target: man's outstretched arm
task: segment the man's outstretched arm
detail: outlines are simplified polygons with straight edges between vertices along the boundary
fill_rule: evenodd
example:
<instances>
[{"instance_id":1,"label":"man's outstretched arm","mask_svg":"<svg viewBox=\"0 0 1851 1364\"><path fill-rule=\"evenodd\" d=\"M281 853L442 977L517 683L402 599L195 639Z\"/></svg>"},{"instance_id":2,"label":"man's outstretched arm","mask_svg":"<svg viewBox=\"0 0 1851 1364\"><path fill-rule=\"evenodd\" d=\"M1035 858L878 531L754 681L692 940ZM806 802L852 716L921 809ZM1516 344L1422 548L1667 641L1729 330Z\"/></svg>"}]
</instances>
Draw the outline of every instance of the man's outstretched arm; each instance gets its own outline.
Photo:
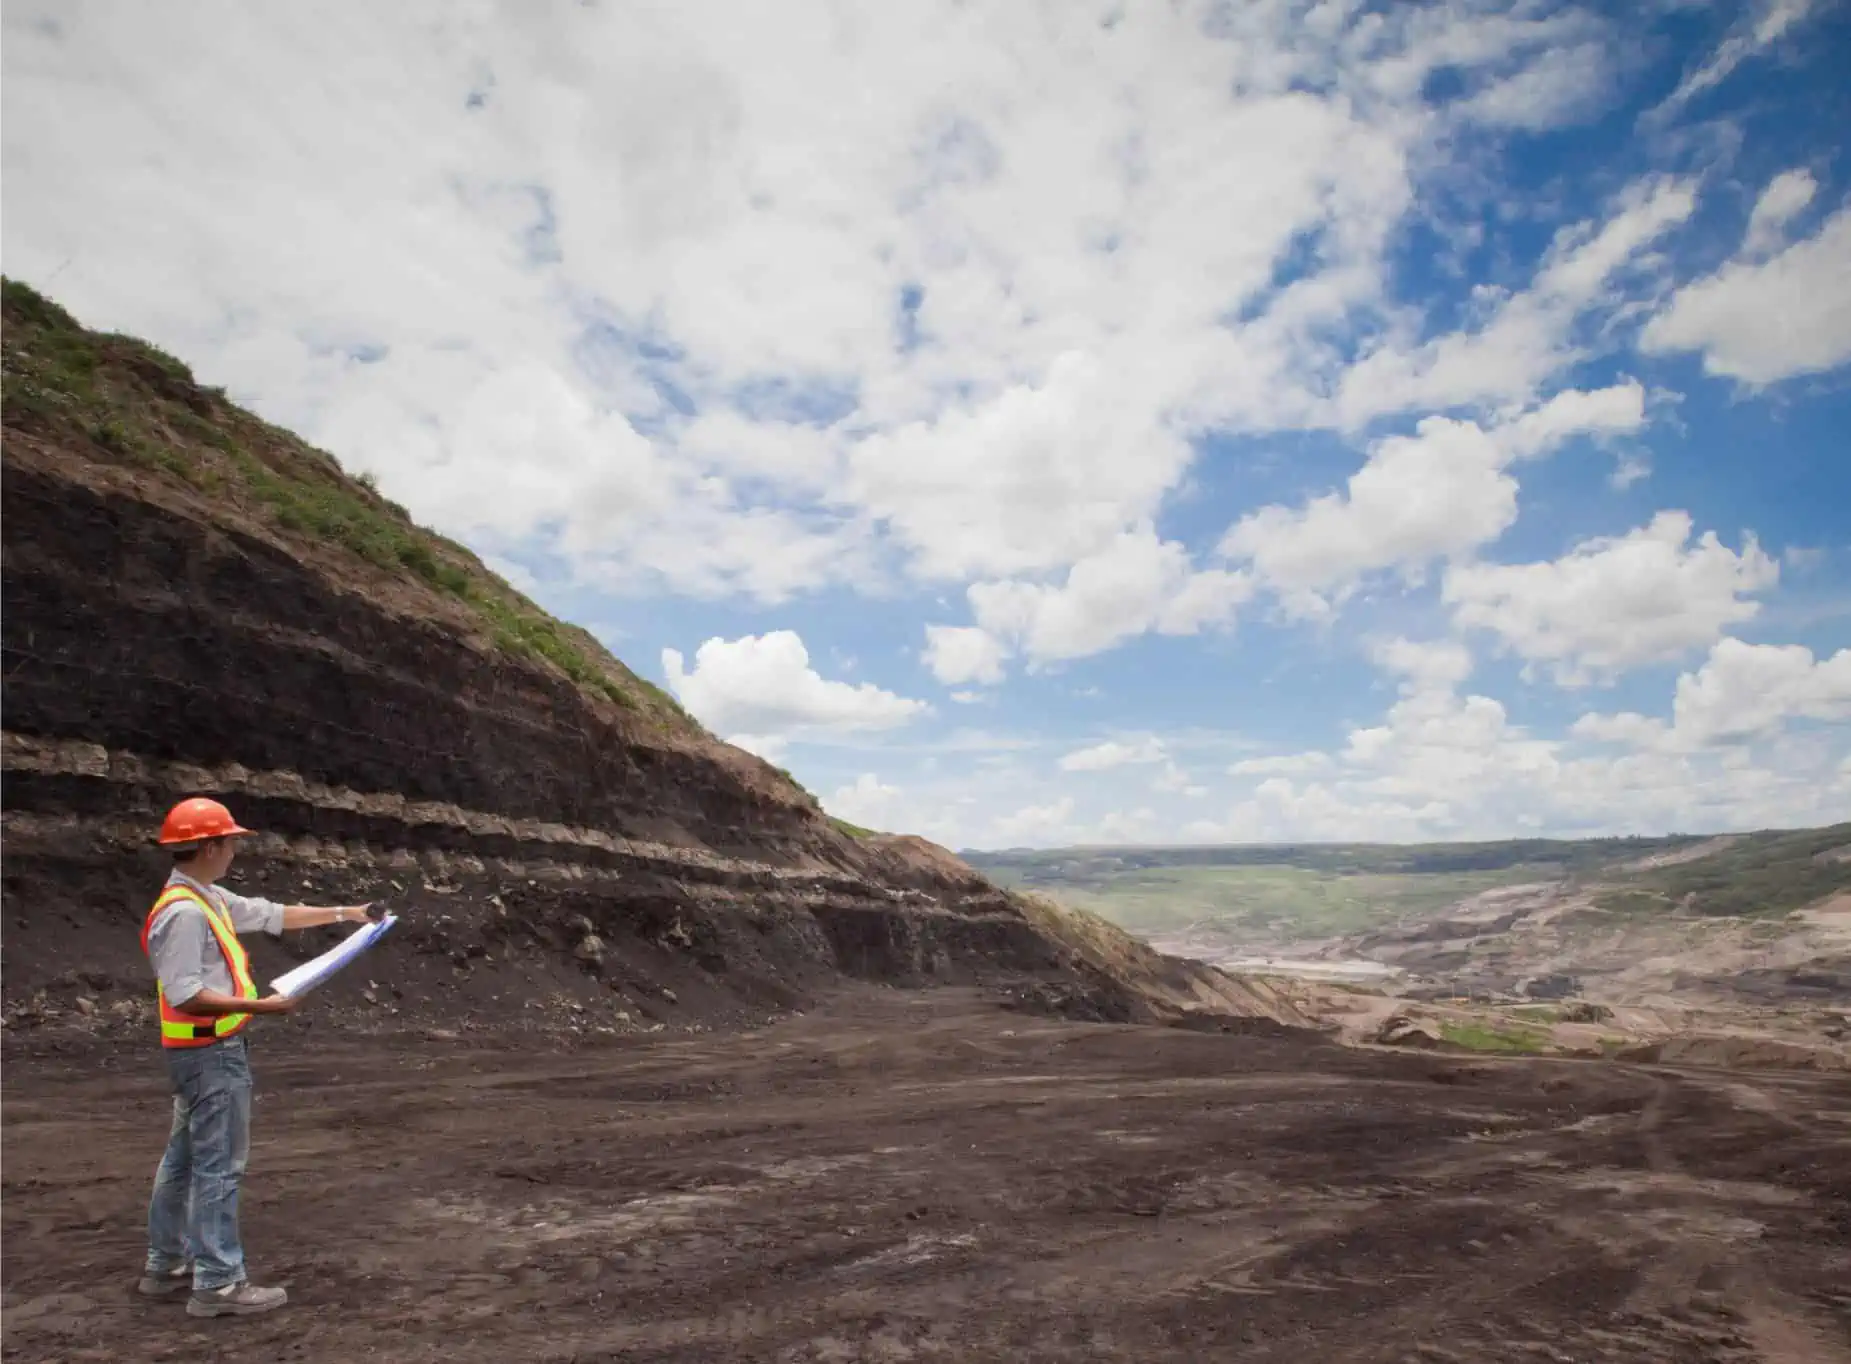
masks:
<instances>
[{"instance_id":1,"label":"man's outstretched arm","mask_svg":"<svg viewBox=\"0 0 1851 1364\"><path fill-rule=\"evenodd\" d=\"M273 935L343 922L364 922L383 914L372 903L330 907L282 904L265 898L242 896L219 887L218 889L234 930L239 933L264 932Z\"/></svg>"},{"instance_id":2,"label":"man's outstretched arm","mask_svg":"<svg viewBox=\"0 0 1851 1364\"><path fill-rule=\"evenodd\" d=\"M365 922L378 916L374 911L373 903L332 907L293 905L283 907L281 928L286 932L344 922Z\"/></svg>"}]
</instances>

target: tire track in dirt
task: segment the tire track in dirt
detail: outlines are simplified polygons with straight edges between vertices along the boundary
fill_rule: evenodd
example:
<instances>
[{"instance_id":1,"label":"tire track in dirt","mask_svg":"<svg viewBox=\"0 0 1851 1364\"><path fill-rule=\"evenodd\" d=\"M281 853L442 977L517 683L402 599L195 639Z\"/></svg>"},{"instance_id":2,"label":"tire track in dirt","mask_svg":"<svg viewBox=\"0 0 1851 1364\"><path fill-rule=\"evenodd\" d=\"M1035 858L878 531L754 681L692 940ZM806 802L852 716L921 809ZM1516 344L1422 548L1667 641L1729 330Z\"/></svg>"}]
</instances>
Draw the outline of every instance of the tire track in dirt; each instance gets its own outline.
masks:
<instances>
[{"instance_id":1,"label":"tire track in dirt","mask_svg":"<svg viewBox=\"0 0 1851 1364\"><path fill-rule=\"evenodd\" d=\"M3 1344L6 1360L189 1359L202 1350L310 1364L624 1360L628 1364L848 1361L1207 1361L1316 1364L1749 1364L1805 1347L1804 1364L1844 1364L1816 1307L1851 1268L1830 1200L1851 1149L1851 1094L1826 1083L1565 1061L1468 1065L1289 1041L1077 1024L1009 1026L982 997L852 996L756 1036L618 1044L564 1055L350 1043L266 1055L245 1220L254 1274L290 1286L290 1310L212 1332L132 1297L146 1180L166 1127L156 1061L7 1068Z\"/></svg>"},{"instance_id":2,"label":"tire track in dirt","mask_svg":"<svg viewBox=\"0 0 1851 1364\"><path fill-rule=\"evenodd\" d=\"M1769 1285L1765 1274L1742 1254L1740 1239L1714 1236L1686 1224L1652 1261L1633 1296L1637 1310L1679 1318L1698 1316L1740 1327L1740 1338L1751 1358L1773 1364L1851 1364L1851 1340L1841 1347L1829 1346L1827 1333L1811 1321L1808 1313ZM1776 1093L1745 1081L1652 1072L1654 1093L1642 1109L1635 1129L1649 1169L1660 1176L1681 1176L1685 1169L1663 1132L1678 1110L1677 1099L1698 1096L1762 1117L1786 1134L1805 1134L1809 1125L1793 1117Z\"/></svg>"}]
</instances>

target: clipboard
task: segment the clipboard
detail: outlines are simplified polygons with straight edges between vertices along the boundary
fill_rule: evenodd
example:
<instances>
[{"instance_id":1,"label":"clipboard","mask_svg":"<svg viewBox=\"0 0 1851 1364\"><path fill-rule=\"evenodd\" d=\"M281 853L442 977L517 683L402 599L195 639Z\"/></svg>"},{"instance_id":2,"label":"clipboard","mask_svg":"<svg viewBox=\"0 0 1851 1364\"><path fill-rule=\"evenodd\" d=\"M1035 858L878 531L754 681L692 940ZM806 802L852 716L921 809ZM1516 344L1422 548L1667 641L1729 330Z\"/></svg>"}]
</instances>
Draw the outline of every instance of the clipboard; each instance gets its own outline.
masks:
<instances>
[{"instance_id":1,"label":"clipboard","mask_svg":"<svg viewBox=\"0 0 1851 1364\"><path fill-rule=\"evenodd\" d=\"M378 943L397 922L397 916L389 912L381 920L365 924L334 947L274 979L270 986L274 993L290 997L299 997L326 981Z\"/></svg>"}]
</instances>

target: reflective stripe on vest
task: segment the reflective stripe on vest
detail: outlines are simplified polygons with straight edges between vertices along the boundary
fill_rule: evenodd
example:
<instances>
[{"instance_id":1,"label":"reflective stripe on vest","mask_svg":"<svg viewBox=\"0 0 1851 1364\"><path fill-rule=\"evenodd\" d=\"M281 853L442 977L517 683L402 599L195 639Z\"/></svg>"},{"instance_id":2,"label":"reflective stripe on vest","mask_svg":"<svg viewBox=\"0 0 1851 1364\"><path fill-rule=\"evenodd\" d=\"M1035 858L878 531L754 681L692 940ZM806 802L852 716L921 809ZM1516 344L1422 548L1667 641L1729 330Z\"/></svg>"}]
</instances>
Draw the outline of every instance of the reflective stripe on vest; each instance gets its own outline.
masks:
<instances>
[{"instance_id":1,"label":"reflective stripe on vest","mask_svg":"<svg viewBox=\"0 0 1851 1364\"><path fill-rule=\"evenodd\" d=\"M178 900L188 899L200 907L212 929L233 982L235 997L254 1000L260 997L250 974L248 957L232 926L207 898L186 885L170 885L157 900L145 923L141 938L143 950L147 953L150 934L156 919ZM210 1045L237 1033L249 1022L250 1014L242 1013L207 1017L183 1013L169 1004L157 975L157 997L163 1047L194 1047Z\"/></svg>"}]
</instances>

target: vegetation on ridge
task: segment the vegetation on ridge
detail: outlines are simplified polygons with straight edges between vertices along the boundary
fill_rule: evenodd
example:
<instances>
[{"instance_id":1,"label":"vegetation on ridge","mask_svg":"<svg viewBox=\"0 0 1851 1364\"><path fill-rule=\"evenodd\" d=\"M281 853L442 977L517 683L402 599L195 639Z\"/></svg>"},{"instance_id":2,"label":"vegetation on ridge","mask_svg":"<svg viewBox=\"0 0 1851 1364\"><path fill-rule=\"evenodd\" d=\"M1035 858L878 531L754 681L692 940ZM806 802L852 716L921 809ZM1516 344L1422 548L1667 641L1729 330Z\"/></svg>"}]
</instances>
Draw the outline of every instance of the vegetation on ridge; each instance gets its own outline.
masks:
<instances>
[{"instance_id":1,"label":"vegetation on ridge","mask_svg":"<svg viewBox=\"0 0 1851 1364\"><path fill-rule=\"evenodd\" d=\"M4 354L0 407L6 428L88 446L100 462L132 466L157 477L179 481L217 502L234 504L287 536L341 549L390 576L408 575L470 609L489 643L504 653L550 665L586 691L672 730L699 732L699 727L665 691L628 670L586 631L555 620L485 567L469 550L414 523L404 508L381 495L368 476L348 476L335 458L230 403L221 389L200 386L186 364L143 340L87 330L65 310L19 280L0 280Z\"/></svg>"},{"instance_id":2,"label":"vegetation on ridge","mask_svg":"<svg viewBox=\"0 0 1851 1364\"><path fill-rule=\"evenodd\" d=\"M1691 861L1623 873L1622 887L1596 897L1596 905L1618 912L1676 911L1699 916L1763 916L1785 914L1840 891L1851 891L1851 822L1820 828L1750 834Z\"/></svg>"}]
</instances>

